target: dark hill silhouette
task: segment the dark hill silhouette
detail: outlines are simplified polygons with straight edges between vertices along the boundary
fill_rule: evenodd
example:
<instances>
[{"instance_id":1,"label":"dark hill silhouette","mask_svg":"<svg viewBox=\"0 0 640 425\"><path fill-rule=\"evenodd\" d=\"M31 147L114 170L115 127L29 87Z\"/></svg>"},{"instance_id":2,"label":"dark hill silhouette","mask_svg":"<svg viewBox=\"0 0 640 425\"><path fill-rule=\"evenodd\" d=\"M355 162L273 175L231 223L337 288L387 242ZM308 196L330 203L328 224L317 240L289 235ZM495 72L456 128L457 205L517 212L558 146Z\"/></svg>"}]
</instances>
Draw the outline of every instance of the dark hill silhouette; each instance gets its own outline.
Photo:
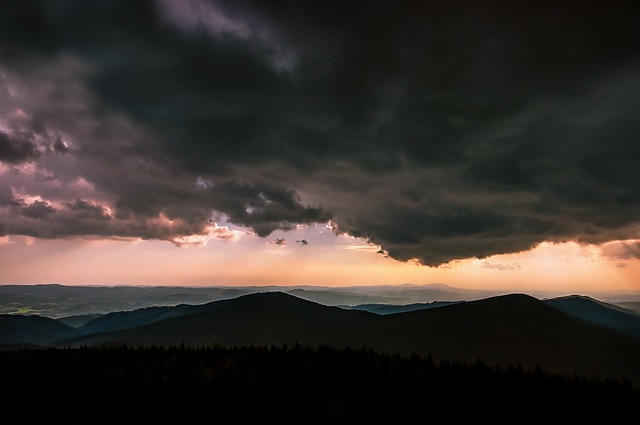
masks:
<instances>
[{"instance_id":1,"label":"dark hill silhouette","mask_svg":"<svg viewBox=\"0 0 640 425\"><path fill-rule=\"evenodd\" d=\"M97 318L102 316L104 314L88 314L84 315L73 315L61 317L56 319L57 320L75 328L78 328Z\"/></svg>"},{"instance_id":2,"label":"dark hill silhouette","mask_svg":"<svg viewBox=\"0 0 640 425\"><path fill-rule=\"evenodd\" d=\"M640 341L616 331L575 318L536 298L521 294L504 295L431 309L384 315L323 305L279 292L264 292L213 302L203 306L183 306L180 315L122 331L88 336L60 342L71 346L126 343L133 345L181 345L266 346L298 343L308 346L330 345L337 347L369 348L388 353L431 355L437 360L454 359L472 362L479 358L488 363L519 365L528 368L542 367L552 372L602 377L625 378L640 384Z\"/></svg>"},{"instance_id":3,"label":"dark hill silhouette","mask_svg":"<svg viewBox=\"0 0 640 425\"><path fill-rule=\"evenodd\" d=\"M640 315L632 311L613 304L607 303L586 296L575 295L544 300L546 303L578 318L613 329L618 330L633 336L640 338Z\"/></svg>"},{"instance_id":4,"label":"dark hill silhouette","mask_svg":"<svg viewBox=\"0 0 640 425\"><path fill-rule=\"evenodd\" d=\"M625 310L633 312L637 314L640 314L640 302L626 301L620 301L615 303L617 305L625 309Z\"/></svg>"},{"instance_id":5,"label":"dark hill silhouette","mask_svg":"<svg viewBox=\"0 0 640 425\"><path fill-rule=\"evenodd\" d=\"M399 313L404 312L427 309L441 307L464 301L434 301L427 303L414 303L401 305L389 304L361 304L351 307L346 307L355 310L359 310L366 311L382 315Z\"/></svg>"},{"instance_id":6,"label":"dark hill silhouette","mask_svg":"<svg viewBox=\"0 0 640 425\"><path fill-rule=\"evenodd\" d=\"M205 304L195 305L182 304L175 306L146 307L130 311L121 311L109 313L100 316L86 323L78 328L81 333L86 335L105 332L112 332L146 325L160 320L192 314L199 312L213 310L223 305L216 302L210 302Z\"/></svg>"},{"instance_id":7,"label":"dark hill silhouette","mask_svg":"<svg viewBox=\"0 0 640 425\"><path fill-rule=\"evenodd\" d=\"M545 299L544 302L564 312L583 320L627 333L633 336L640 337L640 315L630 310L621 307L615 304L607 303L585 296L574 295L563 297ZM174 306L146 307L131 311L120 311L101 315L76 326L84 334L88 334L117 331L145 325L163 319L212 310L219 306L216 300L202 305L194 305L182 304ZM441 307L466 301L435 301L427 303L414 303L402 305L388 304L362 304L351 307L345 306L344 308L366 311L382 315ZM72 318L60 318L59 320L73 326ZM298 297L297 293L285 292ZM311 300L302 296L302 299Z\"/></svg>"},{"instance_id":8,"label":"dark hill silhouette","mask_svg":"<svg viewBox=\"0 0 640 425\"><path fill-rule=\"evenodd\" d=\"M593 323L626 333L636 337L640 337L640 314L634 311L617 304L604 302L587 296L577 295L544 299L544 302L566 313L585 321ZM434 301L429 303L415 303L403 305L389 304L362 304L346 308L368 311L378 314L392 314L444 306L465 301Z\"/></svg>"},{"instance_id":9,"label":"dark hill silhouette","mask_svg":"<svg viewBox=\"0 0 640 425\"><path fill-rule=\"evenodd\" d=\"M50 318L33 315L10 315L2 314L0 317L0 345L4 346L21 345L27 344L38 346L46 346L51 345L58 341L72 338L80 333L74 328L56 320Z\"/></svg>"},{"instance_id":10,"label":"dark hill silhouette","mask_svg":"<svg viewBox=\"0 0 640 425\"><path fill-rule=\"evenodd\" d=\"M580 374L621 377L630 375L637 383L640 376L640 363L635 360L640 353L640 344L638 340L623 334L571 316L535 298L521 294L512 294L432 309L387 316L396 332L395 340L388 349L406 352L407 347L422 353L429 351L436 358L447 357L473 359L477 356L488 362L519 363L527 367L533 367L538 364L550 371L564 372L571 370Z\"/></svg>"},{"instance_id":11,"label":"dark hill silhouette","mask_svg":"<svg viewBox=\"0 0 640 425\"><path fill-rule=\"evenodd\" d=\"M95 335L64 342L76 346L89 343L94 344L113 342L124 342L135 345L207 345L220 344L232 346L251 345L277 345L298 343L313 346L324 344L334 345L342 347L359 345L369 340L362 338L361 332L374 332L380 317L376 314L360 311L351 311L332 306L327 306L276 291L250 294L233 299L216 301L199 306L179 306L179 312L168 318L151 322L142 326L118 332ZM137 321L140 317L132 312L125 312L120 315L125 318L131 316ZM169 310L164 315L171 315L173 311Z\"/></svg>"}]
</instances>

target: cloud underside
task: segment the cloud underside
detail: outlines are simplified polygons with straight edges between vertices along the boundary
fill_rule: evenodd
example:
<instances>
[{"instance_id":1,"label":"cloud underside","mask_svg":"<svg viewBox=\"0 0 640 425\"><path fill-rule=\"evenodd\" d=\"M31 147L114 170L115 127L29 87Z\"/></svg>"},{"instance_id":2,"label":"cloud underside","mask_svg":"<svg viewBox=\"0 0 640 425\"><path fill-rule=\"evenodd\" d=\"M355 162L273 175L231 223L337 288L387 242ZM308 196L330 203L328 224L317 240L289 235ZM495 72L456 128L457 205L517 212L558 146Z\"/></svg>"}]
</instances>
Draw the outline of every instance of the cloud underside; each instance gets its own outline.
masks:
<instances>
[{"instance_id":1,"label":"cloud underside","mask_svg":"<svg viewBox=\"0 0 640 425\"><path fill-rule=\"evenodd\" d=\"M211 225L221 218L266 238L274 231L308 223L337 223L339 231L371 241L393 258L437 265L458 259L524 251L544 241L604 242L639 238L640 188L637 165L640 154L640 77L640 32L632 1L612 7L571 2L536 2L526 6L509 2L424 2L327 2L175 1L154 2L8 1L0 7L0 235L17 234L48 238L94 235L185 241L190 237L227 235Z\"/></svg>"}]
</instances>

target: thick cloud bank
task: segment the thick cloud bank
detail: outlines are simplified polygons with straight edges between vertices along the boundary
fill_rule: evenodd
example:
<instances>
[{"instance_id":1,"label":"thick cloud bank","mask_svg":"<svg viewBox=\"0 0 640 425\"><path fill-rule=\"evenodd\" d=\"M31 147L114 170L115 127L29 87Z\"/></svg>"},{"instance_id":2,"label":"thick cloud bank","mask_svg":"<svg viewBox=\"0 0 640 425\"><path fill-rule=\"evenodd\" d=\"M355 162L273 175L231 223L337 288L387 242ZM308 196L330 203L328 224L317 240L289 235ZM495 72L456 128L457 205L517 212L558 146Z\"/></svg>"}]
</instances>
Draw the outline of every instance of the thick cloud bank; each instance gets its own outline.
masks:
<instances>
[{"instance_id":1,"label":"thick cloud bank","mask_svg":"<svg viewBox=\"0 0 640 425\"><path fill-rule=\"evenodd\" d=\"M7 0L0 5L0 235L18 234L47 238L95 235L169 240L177 244L196 236L230 237L217 223L221 217L267 238L275 229L292 229L298 224L333 221L339 230L380 245L393 258L437 265L456 259L522 251L544 241L602 242L640 238L640 49L640 15L634 1L599 4L574 1L533 2L295 1L196 0L122 1L55 1Z\"/></svg>"}]
</instances>

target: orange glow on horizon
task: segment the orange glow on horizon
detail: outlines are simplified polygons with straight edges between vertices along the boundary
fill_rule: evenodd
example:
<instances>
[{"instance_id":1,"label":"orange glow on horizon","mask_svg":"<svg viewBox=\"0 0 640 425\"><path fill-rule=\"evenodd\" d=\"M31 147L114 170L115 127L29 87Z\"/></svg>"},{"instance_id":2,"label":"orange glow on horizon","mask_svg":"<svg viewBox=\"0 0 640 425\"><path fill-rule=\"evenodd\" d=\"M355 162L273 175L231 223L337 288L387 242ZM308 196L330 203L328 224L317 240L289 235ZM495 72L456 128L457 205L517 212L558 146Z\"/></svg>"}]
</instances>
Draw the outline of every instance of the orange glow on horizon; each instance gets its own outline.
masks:
<instances>
[{"instance_id":1,"label":"orange glow on horizon","mask_svg":"<svg viewBox=\"0 0 640 425\"><path fill-rule=\"evenodd\" d=\"M167 285L188 286L305 285L338 286L391 284L419 284L442 283L461 288L525 292L540 291L563 291L569 293L585 291L640 291L640 261L634 258L620 259L607 256L603 247L570 243L561 244L543 243L534 249L522 253L498 255L482 259L459 260L437 267L422 266L414 262L399 262L377 252L379 248L356 238L327 236L318 243L277 245L254 235L244 234L236 238L218 239L213 236L205 246L189 249L179 248L165 241L70 240L45 240L14 236L4 237L0 240L0 284L57 283L75 285ZM296 240L288 231L274 236Z\"/></svg>"}]
</instances>

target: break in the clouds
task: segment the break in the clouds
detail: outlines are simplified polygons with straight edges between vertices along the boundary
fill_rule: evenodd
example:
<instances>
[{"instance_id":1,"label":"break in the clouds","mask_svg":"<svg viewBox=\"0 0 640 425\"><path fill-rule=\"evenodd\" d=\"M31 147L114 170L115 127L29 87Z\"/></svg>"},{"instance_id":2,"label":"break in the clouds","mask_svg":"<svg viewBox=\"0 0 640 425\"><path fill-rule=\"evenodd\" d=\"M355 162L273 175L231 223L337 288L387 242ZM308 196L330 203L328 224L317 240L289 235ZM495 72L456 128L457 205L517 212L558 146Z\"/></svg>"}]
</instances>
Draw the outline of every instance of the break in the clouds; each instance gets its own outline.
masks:
<instances>
[{"instance_id":1,"label":"break in the clouds","mask_svg":"<svg viewBox=\"0 0 640 425\"><path fill-rule=\"evenodd\" d=\"M276 1L60 1L8 0L0 8L0 234L51 238L94 235L168 240L186 246L210 237L234 238L216 217L266 238L275 230L291 230L298 224L331 222L335 230L367 239L393 258L437 265L456 259L522 251L544 241L604 242L639 238L640 180L636 167L640 158L640 63L638 9L633 1L602 5L575 1L534 2Z\"/></svg>"}]
</instances>

